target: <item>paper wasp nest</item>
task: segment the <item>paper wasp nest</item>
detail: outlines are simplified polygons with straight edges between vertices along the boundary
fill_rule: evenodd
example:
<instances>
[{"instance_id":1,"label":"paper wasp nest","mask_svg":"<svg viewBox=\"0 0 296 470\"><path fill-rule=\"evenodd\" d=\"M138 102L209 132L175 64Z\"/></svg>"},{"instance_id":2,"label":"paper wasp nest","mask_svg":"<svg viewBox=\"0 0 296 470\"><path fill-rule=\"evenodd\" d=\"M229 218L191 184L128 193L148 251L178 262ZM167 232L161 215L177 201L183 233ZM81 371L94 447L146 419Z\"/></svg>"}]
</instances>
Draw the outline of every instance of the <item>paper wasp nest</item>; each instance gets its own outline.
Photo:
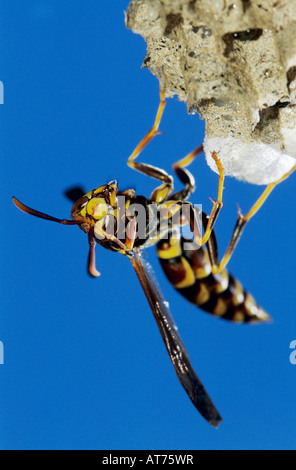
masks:
<instances>
[{"instance_id":1,"label":"paper wasp nest","mask_svg":"<svg viewBox=\"0 0 296 470\"><path fill-rule=\"evenodd\" d=\"M219 151L226 174L256 184L267 184L278 179L295 164L296 152L296 0L139 0L130 2L126 19L127 27L143 36L147 44L147 53L144 64L160 81L168 96L178 95L179 99L187 103L188 113L198 112L205 121L205 133L204 148L208 164L216 171L215 165L210 156L210 151Z\"/></svg>"}]
</instances>

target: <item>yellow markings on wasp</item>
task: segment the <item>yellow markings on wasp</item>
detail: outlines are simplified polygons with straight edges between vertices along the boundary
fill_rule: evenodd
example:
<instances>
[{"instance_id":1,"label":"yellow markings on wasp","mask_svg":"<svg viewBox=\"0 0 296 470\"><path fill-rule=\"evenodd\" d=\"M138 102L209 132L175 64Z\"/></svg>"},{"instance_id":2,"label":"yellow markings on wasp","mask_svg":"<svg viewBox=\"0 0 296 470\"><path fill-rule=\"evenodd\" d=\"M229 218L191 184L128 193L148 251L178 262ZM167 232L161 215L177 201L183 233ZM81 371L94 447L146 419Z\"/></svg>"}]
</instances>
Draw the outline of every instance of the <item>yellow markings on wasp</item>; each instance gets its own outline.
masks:
<instances>
[{"instance_id":1,"label":"yellow markings on wasp","mask_svg":"<svg viewBox=\"0 0 296 470\"><path fill-rule=\"evenodd\" d=\"M218 277L219 281L215 287L215 293L220 293L224 292L227 288L229 284L229 275L227 271L225 270L223 270Z\"/></svg>"},{"instance_id":2,"label":"yellow markings on wasp","mask_svg":"<svg viewBox=\"0 0 296 470\"><path fill-rule=\"evenodd\" d=\"M86 210L88 214L94 217L99 220L100 219L104 217L108 212L108 205L105 200L104 198L97 198L93 197L88 203L86 207Z\"/></svg>"},{"instance_id":3,"label":"yellow markings on wasp","mask_svg":"<svg viewBox=\"0 0 296 470\"><path fill-rule=\"evenodd\" d=\"M256 317L260 320L258 321L266 322L270 322L272 321L271 317L261 308L259 307L257 308Z\"/></svg>"},{"instance_id":4,"label":"yellow markings on wasp","mask_svg":"<svg viewBox=\"0 0 296 470\"><path fill-rule=\"evenodd\" d=\"M114 207L116 206L117 196L116 191L114 190L112 190L109 195L109 201L111 206Z\"/></svg>"},{"instance_id":5,"label":"yellow markings on wasp","mask_svg":"<svg viewBox=\"0 0 296 470\"><path fill-rule=\"evenodd\" d=\"M107 188L107 185L104 185L100 186L95 190L93 192L94 195L101 193ZM89 192L88 194L90 194Z\"/></svg>"},{"instance_id":6,"label":"yellow markings on wasp","mask_svg":"<svg viewBox=\"0 0 296 470\"><path fill-rule=\"evenodd\" d=\"M79 215L79 216L84 217L86 217L86 205L80 210Z\"/></svg>"},{"instance_id":7,"label":"yellow markings on wasp","mask_svg":"<svg viewBox=\"0 0 296 470\"><path fill-rule=\"evenodd\" d=\"M164 184L154 190L151 196L151 199L155 200L155 202L160 203L166 199L168 195L171 191L171 186L166 184Z\"/></svg>"},{"instance_id":8,"label":"yellow markings on wasp","mask_svg":"<svg viewBox=\"0 0 296 470\"><path fill-rule=\"evenodd\" d=\"M245 315L243 311L237 310L239 311L236 311L232 319L234 322L239 323L243 323L245 320Z\"/></svg>"},{"instance_id":9,"label":"yellow markings on wasp","mask_svg":"<svg viewBox=\"0 0 296 470\"><path fill-rule=\"evenodd\" d=\"M252 295L248 293L245 298L244 303L245 308L246 308L248 314L252 316L255 315L256 315L258 309L256 305L256 303Z\"/></svg>"},{"instance_id":10,"label":"yellow markings on wasp","mask_svg":"<svg viewBox=\"0 0 296 470\"><path fill-rule=\"evenodd\" d=\"M252 295L248 293L247 293L246 297L244 301L244 305L246 309L249 316L254 317L254 321L270 321L270 317L269 316L262 308L258 307Z\"/></svg>"},{"instance_id":11,"label":"yellow markings on wasp","mask_svg":"<svg viewBox=\"0 0 296 470\"><path fill-rule=\"evenodd\" d=\"M132 199L126 199L125 204L125 209L126 211L129 207L132 201L130 200Z\"/></svg>"},{"instance_id":12,"label":"yellow markings on wasp","mask_svg":"<svg viewBox=\"0 0 296 470\"><path fill-rule=\"evenodd\" d=\"M228 307L226 302L225 301L225 300L220 297L220 298L217 299L217 301L216 305L213 310L213 314L217 316L223 316L226 312Z\"/></svg>"},{"instance_id":13,"label":"yellow markings on wasp","mask_svg":"<svg viewBox=\"0 0 296 470\"><path fill-rule=\"evenodd\" d=\"M195 303L199 306L207 302L210 298L210 292L206 284L204 283L200 283L199 288L199 290L195 298Z\"/></svg>"},{"instance_id":14,"label":"yellow markings on wasp","mask_svg":"<svg viewBox=\"0 0 296 470\"><path fill-rule=\"evenodd\" d=\"M182 263L184 268L185 268L185 276L180 282L176 283L174 283L174 287L179 289L188 287L194 284L196 280L194 273L189 263L186 259L182 257L181 260Z\"/></svg>"},{"instance_id":15,"label":"yellow markings on wasp","mask_svg":"<svg viewBox=\"0 0 296 470\"><path fill-rule=\"evenodd\" d=\"M174 201L168 201L160 205L160 215L161 219L168 219L172 217L179 212L181 208L179 204L178 204Z\"/></svg>"},{"instance_id":16,"label":"yellow markings on wasp","mask_svg":"<svg viewBox=\"0 0 296 470\"><path fill-rule=\"evenodd\" d=\"M202 279L206 277L211 274L212 268L211 270L211 265L209 255L207 250L203 250L203 266L194 267L193 269L196 277L198 279Z\"/></svg>"},{"instance_id":17,"label":"yellow markings on wasp","mask_svg":"<svg viewBox=\"0 0 296 470\"><path fill-rule=\"evenodd\" d=\"M179 240L171 238L169 243L162 243L162 248L157 250L158 256L161 259L172 259L176 257L181 256L182 252Z\"/></svg>"},{"instance_id":18,"label":"yellow markings on wasp","mask_svg":"<svg viewBox=\"0 0 296 470\"><path fill-rule=\"evenodd\" d=\"M243 287L239 281L237 280L235 280L235 284L234 291L232 294L232 301L233 305L239 305L243 302L245 297L244 295L244 291Z\"/></svg>"},{"instance_id":19,"label":"yellow markings on wasp","mask_svg":"<svg viewBox=\"0 0 296 470\"><path fill-rule=\"evenodd\" d=\"M207 264L203 267L202 267L194 269L194 274L195 272L196 279L202 279L207 277L211 272L211 266Z\"/></svg>"}]
</instances>

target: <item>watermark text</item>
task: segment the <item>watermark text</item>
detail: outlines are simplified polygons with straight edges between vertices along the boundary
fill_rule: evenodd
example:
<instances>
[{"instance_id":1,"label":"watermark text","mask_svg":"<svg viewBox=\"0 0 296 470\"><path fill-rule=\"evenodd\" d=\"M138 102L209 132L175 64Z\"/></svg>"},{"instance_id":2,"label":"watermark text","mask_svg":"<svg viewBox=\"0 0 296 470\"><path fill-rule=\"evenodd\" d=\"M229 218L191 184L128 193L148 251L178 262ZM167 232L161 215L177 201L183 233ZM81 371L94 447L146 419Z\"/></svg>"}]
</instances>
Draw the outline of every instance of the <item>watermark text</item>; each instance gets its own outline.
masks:
<instances>
[{"instance_id":1,"label":"watermark text","mask_svg":"<svg viewBox=\"0 0 296 470\"><path fill-rule=\"evenodd\" d=\"M191 240L193 238L197 241L201 240L202 236L202 210L200 205L195 205L182 201L166 201L162 203L152 203L144 204L140 202L127 202L124 196L118 195L115 206L100 201L97 205L91 205L91 216L97 221L94 228L94 235L97 241L109 239L113 241L115 239L123 245L126 241L126 237L143 241L150 245L169 235L172 240L180 238L180 228L186 226L190 227L189 233L185 234L182 230L182 235L183 239ZM192 249L192 243L188 244L184 243L183 250Z\"/></svg>"},{"instance_id":2,"label":"watermark text","mask_svg":"<svg viewBox=\"0 0 296 470\"><path fill-rule=\"evenodd\" d=\"M0 81L0 104L4 104L4 86L2 81Z\"/></svg>"},{"instance_id":3,"label":"watermark text","mask_svg":"<svg viewBox=\"0 0 296 470\"><path fill-rule=\"evenodd\" d=\"M289 357L290 361L291 364L296 365L296 340L292 340L294 341L291 341L289 348L294 350L291 352Z\"/></svg>"},{"instance_id":4,"label":"watermark text","mask_svg":"<svg viewBox=\"0 0 296 470\"><path fill-rule=\"evenodd\" d=\"M4 364L4 346L2 341L0 341L0 364Z\"/></svg>"}]
</instances>

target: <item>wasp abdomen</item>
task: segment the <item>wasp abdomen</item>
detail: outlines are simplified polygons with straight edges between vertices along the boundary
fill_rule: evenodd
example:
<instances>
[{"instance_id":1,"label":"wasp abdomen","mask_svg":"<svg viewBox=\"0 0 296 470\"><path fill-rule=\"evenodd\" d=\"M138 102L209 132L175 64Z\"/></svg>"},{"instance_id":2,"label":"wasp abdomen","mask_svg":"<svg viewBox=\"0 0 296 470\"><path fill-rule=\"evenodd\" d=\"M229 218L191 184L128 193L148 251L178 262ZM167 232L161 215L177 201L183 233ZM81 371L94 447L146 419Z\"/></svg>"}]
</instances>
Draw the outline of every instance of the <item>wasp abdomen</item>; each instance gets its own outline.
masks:
<instances>
[{"instance_id":1,"label":"wasp abdomen","mask_svg":"<svg viewBox=\"0 0 296 470\"><path fill-rule=\"evenodd\" d=\"M228 320L240 323L257 322L265 322L271 319L269 315L260 307L252 296L243 287L240 282L236 279L225 269L220 274L213 274L207 248L203 247L198 248L194 242L183 239L185 238L177 239L170 238L167 240L161 240L157 245L157 252L162 267L168 279L177 291L189 301L205 311L215 316Z\"/></svg>"}]
</instances>

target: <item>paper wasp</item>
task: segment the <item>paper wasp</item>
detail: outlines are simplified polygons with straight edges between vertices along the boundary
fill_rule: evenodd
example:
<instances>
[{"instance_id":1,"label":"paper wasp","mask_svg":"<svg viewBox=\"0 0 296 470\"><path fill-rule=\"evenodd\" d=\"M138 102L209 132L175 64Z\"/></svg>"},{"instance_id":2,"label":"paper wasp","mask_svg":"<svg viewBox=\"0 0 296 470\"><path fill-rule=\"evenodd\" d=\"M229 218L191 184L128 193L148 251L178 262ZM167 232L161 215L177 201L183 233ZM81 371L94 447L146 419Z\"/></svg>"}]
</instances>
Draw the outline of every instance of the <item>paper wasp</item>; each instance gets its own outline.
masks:
<instances>
[{"instance_id":1,"label":"paper wasp","mask_svg":"<svg viewBox=\"0 0 296 470\"><path fill-rule=\"evenodd\" d=\"M178 378L194 405L205 419L216 428L222 419L189 361L188 355L169 310L151 271L151 267L142 256L141 250L156 243L158 257L165 274L174 287L188 300L207 312L218 317L236 322L264 322L269 320L269 316L235 278L231 276L225 268L248 220L256 213L274 187L291 173L295 167L280 180L268 186L249 212L243 216L240 212L229 244L225 254L219 264L216 238L213 228L222 205L222 197L224 178L223 168L217 153L213 151L212 156L216 163L219 177L218 197L209 216L200 211L187 200L195 189L195 181L193 175L186 168L202 150L202 145L173 165L174 171L185 187L179 191L173 192L173 177L161 169L135 160L147 144L159 133L158 129L165 105L164 91L160 90L160 103L154 124L132 153L127 162L130 167L160 181L161 185L154 190L149 198L137 195L133 189L122 191L118 189L116 180L89 192L78 199L74 204L71 211L71 220L56 218L30 208L13 198L14 204L21 210L34 216L66 225L77 225L88 235L89 247L89 271L94 277L99 275L95 263L95 247L96 241L105 248L123 254L131 261L150 306ZM189 242L180 234L180 227L188 224L194 238ZM139 222L137 210L144 207L144 235L139 236ZM151 219L147 215L149 211L157 215ZM205 230L202 236L201 224ZM120 207L119 200L125 201Z\"/></svg>"}]
</instances>

